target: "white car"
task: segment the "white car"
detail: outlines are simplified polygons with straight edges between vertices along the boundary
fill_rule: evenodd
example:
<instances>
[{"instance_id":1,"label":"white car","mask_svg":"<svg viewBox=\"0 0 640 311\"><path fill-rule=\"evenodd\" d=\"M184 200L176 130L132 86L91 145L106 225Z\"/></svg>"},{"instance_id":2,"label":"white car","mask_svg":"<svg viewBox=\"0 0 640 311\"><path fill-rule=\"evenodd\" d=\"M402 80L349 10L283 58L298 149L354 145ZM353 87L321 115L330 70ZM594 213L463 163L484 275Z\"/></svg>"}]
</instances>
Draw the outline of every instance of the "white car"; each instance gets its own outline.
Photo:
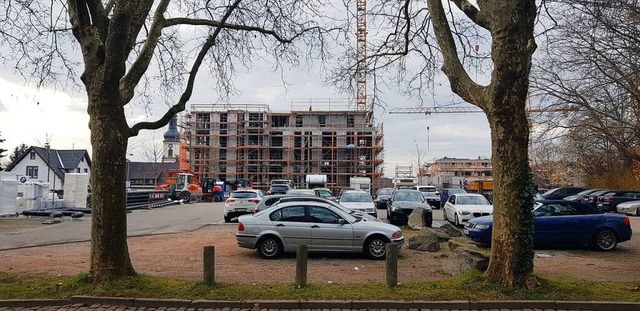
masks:
<instances>
[{"instance_id":1,"label":"white car","mask_svg":"<svg viewBox=\"0 0 640 311\"><path fill-rule=\"evenodd\" d=\"M625 202L618 204L616 209L618 213L623 213L623 214L640 216L640 201L627 201L629 202Z\"/></svg>"},{"instance_id":2,"label":"white car","mask_svg":"<svg viewBox=\"0 0 640 311\"><path fill-rule=\"evenodd\" d=\"M373 200L371 196L368 192L360 190L347 190L340 196L339 204L349 209L366 213L374 217L377 217L376 207Z\"/></svg>"},{"instance_id":3,"label":"white car","mask_svg":"<svg viewBox=\"0 0 640 311\"><path fill-rule=\"evenodd\" d=\"M246 190L240 190L232 192L229 197L225 202L224 209L224 218L225 222L229 222L241 215L246 214L252 214L257 204L261 201L265 194L262 190L248 189Z\"/></svg>"},{"instance_id":4,"label":"white car","mask_svg":"<svg viewBox=\"0 0 640 311\"><path fill-rule=\"evenodd\" d=\"M451 194L444 206L443 215L445 220L453 221L456 226L460 226L472 219L477 217L493 215L493 207L487 199L482 194L462 193L457 194Z\"/></svg>"},{"instance_id":5,"label":"white car","mask_svg":"<svg viewBox=\"0 0 640 311\"><path fill-rule=\"evenodd\" d=\"M440 203L440 195L435 186L417 186L416 190L420 191L427 202L430 205L435 209L439 209L441 204Z\"/></svg>"},{"instance_id":6,"label":"white car","mask_svg":"<svg viewBox=\"0 0 640 311\"><path fill-rule=\"evenodd\" d=\"M287 192L287 195L299 195L316 196L316 192L312 189L292 189Z\"/></svg>"}]
</instances>

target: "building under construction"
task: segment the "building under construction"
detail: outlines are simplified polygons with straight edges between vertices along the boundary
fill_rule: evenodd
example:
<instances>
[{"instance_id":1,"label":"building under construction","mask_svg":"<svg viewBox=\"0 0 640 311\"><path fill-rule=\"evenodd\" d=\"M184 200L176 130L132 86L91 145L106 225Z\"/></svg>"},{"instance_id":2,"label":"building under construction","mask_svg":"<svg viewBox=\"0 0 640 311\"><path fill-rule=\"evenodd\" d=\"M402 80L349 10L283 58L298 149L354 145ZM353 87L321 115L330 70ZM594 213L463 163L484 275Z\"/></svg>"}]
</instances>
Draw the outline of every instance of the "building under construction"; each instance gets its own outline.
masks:
<instances>
[{"instance_id":1,"label":"building under construction","mask_svg":"<svg viewBox=\"0 0 640 311\"><path fill-rule=\"evenodd\" d=\"M299 189L305 187L305 176L311 174L327 175L327 186L334 190L349 186L350 177L358 176L371 178L374 190L379 187L383 173L383 126L374 124L369 110L353 110L344 105L313 102L306 102L304 107L293 104L289 112L272 112L268 105L194 104L185 120L183 138L186 143L186 156L190 168L198 178L211 177L225 181L249 180L253 188L267 190L272 179L291 179Z\"/></svg>"}]
</instances>

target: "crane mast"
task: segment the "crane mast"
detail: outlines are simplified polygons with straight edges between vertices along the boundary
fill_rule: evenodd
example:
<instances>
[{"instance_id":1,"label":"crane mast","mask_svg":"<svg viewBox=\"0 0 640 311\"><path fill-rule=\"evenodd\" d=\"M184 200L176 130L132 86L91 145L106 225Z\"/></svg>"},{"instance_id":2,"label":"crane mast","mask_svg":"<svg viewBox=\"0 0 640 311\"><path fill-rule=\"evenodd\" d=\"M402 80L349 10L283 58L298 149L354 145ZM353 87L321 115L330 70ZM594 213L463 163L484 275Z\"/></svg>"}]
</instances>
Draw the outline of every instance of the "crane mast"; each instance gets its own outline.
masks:
<instances>
[{"instance_id":1,"label":"crane mast","mask_svg":"<svg viewBox=\"0 0 640 311\"><path fill-rule=\"evenodd\" d=\"M356 89L356 108L360 111L366 111L370 108L367 105L367 87L366 83L367 75L367 54L366 50L367 46L367 26L366 11L367 5L366 0L356 0L356 71L355 75ZM373 109L369 110L372 112Z\"/></svg>"}]
</instances>

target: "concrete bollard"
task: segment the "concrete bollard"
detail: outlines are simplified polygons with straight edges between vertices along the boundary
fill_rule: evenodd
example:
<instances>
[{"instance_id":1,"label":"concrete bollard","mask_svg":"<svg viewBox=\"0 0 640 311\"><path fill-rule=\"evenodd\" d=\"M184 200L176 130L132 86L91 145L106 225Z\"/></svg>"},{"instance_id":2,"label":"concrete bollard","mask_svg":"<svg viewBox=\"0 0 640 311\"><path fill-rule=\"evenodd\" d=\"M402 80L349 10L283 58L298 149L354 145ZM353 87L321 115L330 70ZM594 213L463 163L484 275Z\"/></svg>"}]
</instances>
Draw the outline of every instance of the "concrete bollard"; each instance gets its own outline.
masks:
<instances>
[{"instance_id":1,"label":"concrete bollard","mask_svg":"<svg viewBox=\"0 0 640 311\"><path fill-rule=\"evenodd\" d=\"M391 289L397 287L398 280L397 275L397 269L398 251L397 244L388 243L385 245L386 251L386 283L387 287Z\"/></svg>"},{"instance_id":2,"label":"concrete bollard","mask_svg":"<svg viewBox=\"0 0 640 311\"><path fill-rule=\"evenodd\" d=\"M215 282L215 246L205 246L203 250L203 263L204 279L204 283L208 285L213 285Z\"/></svg>"},{"instance_id":3,"label":"concrete bollard","mask_svg":"<svg viewBox=\"0 0 640 311\"><path fill-rule=\"evenodd\" d=\"M297 248L296 254L296 272L295 283L296 287L301 288L307 286L307 280L308 246L306 245L302 245Z\"/></svg>"}]
</instances>

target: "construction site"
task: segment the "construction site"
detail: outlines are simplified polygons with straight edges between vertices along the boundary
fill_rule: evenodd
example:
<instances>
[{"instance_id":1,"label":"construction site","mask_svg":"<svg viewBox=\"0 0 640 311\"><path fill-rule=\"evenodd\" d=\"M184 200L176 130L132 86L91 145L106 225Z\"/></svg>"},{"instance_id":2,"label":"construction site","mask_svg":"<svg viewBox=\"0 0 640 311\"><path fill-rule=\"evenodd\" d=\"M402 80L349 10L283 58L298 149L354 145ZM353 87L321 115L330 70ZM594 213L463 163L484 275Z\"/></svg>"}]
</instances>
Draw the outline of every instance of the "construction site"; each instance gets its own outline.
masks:
<instances>
[{"instance_id":1,"label":"construction site","mask_svg":"<svg viewBox=\"0 0 640 311\"><path fill-rule=\"evenodd\" d=\"M372 111L368 109L353 109L345 102L309 99L304 101L292 101L291 110L284 112L272 112L268 105L226 104L194 104L182 122L181 167L188 166L198 180L205 177L212 177L222 181L235 181L246 180L253 188L267 190L272 179L290 179L297 188L305 188L305 176L312 174L327 175L327 188L334 190L349 186L350 177L367 177L371 179L373 191L380 187L383 171L383 124L374 124Z\"/></svg>"}]
</instances>

